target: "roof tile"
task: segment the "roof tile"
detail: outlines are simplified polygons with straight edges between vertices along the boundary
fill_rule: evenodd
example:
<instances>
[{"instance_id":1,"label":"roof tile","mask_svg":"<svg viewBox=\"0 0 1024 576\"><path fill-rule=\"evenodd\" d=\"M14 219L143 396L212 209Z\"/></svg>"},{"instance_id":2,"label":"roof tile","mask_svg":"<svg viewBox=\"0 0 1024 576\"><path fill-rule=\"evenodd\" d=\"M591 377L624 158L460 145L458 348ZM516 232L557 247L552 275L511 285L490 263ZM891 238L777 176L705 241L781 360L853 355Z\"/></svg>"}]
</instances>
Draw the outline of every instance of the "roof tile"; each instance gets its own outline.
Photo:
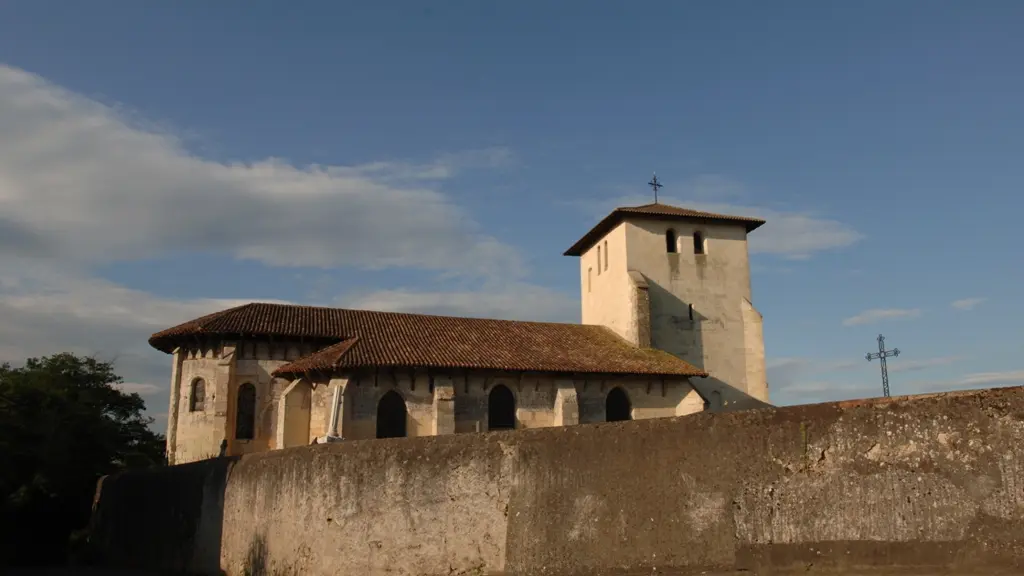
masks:
<instances>
[{"instance_id":1,"label":"roof tile","mask_svg":"<svg viewBox=\"0 0 1024 576\"><path fill-rule=\"evenodd\" d=\"M339 342L281 368L275 373L280 375L337 368L377 367L419 367L489 369L575 373L628 374L674 376L706 376L705 372L670 354L659 350L637 348L603 326L454 317L261 303L252 303L205 316L154 334L149 340L151 346L168 353L180 343L201 335L259 335L335 339Z\"/></svg>"}]
</instances>

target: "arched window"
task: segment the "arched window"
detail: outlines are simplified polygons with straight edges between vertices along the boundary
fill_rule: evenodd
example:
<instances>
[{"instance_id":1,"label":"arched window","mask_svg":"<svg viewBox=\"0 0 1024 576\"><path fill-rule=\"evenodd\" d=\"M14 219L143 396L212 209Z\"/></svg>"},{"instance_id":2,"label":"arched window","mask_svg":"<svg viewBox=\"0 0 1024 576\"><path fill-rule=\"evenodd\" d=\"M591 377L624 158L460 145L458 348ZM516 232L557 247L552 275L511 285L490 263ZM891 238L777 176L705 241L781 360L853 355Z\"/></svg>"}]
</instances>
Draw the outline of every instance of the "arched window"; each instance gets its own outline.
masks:
<instances>
[{"instance_id":1,"label":"arched window","mask_svg":"<svg viewBox=\"0 0 1024 576\"><path fill-rule=\"evenodd\" d=\"M666 233L665 237L666 239L666 249L668 253L677 253L677 245L676 234L674 230L670 229Z\"/></svg>"},{"instance_id":2,"label":"arched window","mask_svg":"<svg viewBox=\"0 0 1024 576\"><path fill-rule=\"evenodd\" d=\"M587 291L589 292L591 291L592 279L592 267L588 267L587 272Z\"/></svg>"},{"instance_id":3,"label":"arched window","mask_svg":"<svg viewBox=\"0 0 1024 576\"><path fill-rule=\"evenodd\" d=\"M601 261L602 263L601 254L602 254L601 249L601 245L597 246L597 262L598 266L597 267L598 275L602 274L601 273Z\"/></svg>"},{"instance_id":4,"label":"arched window","mask_svg":"<svg viewBox=\"0 0 1024 576\"><path fill-rule=\"evenodd\" d=\"M611 422L632 420L632 410L631 403L625 391L621 388L615 386L608 394L606 398L606 421Z\"/></svg>"},{"instance_id":5,"label":"arched window","mask_svg":"<svg viewBox=\"0 0 1024 576\"><path fill-rule=\"evenodd\" d=\"M203 412L205 407L205 383L202 378L198 378L192 381L190 390L189 407L189 412Z\"/></svg>"},{"instance_id":6,"label":"arched window","mask_svg":"<svg viewBox=\"0 0 1024 576\"><path fill-rule=\"evenodd\" d=\"M608 264L608 247L606 239L603 243L604 251L604 263L603 261L604 268L607 272Z\"/></svg>"},{"instance_id":7,"label":"arched window","mask_svg":"<svg viewBox=\"0 0 1024 576\"><path fill-rule=\"evenodd\" d=\"M499 384L490 390L488 401L488 430L510 430L515 429L515 415L516 409L514 396L510 389L503 385Z\"/></svg>"},{"instance_id":8,"label":"arched window","mask_svg":"<svg viewBox=\"0 0 1024 576\"><path fill-rule=\"evenodd\" d=\"M236 420L235 439L250 440L254 438L255 434L256 398L256 390L254 385L250 383L244 383L239 387L237 395L237 405Z\"/></svg>"},{"instance_id":9,"label":"arched window","mask_svg":"<svg viewBox=\"0 0 1024 576\"><path fill-rule=\"evenodd\" d=\"M694 254L704 254L705 252L704 240L703 235L699 232L694 232L693 236Z\"/></svg>"},{"instance_id":10,"label":"arched window","mask_svg":"<svg viewBox=\"0 0 1024 576\"><path fill-rule=\"evenodd\" d=\"M393 390L389 390L379 401L377 409L376 438L398 438L407 436L407 410L405 402L401 395Z\"/></svg>"}]
</instances>

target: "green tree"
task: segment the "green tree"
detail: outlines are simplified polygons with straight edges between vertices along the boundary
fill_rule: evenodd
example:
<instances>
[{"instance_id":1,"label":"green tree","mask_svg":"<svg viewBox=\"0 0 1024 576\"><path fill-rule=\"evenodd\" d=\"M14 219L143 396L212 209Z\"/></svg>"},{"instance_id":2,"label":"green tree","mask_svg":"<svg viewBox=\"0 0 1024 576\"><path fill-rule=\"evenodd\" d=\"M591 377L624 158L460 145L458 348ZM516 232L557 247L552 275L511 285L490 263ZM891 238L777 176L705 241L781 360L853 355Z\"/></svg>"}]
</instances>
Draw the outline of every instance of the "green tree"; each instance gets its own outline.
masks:
<instances>
[{"instance_id":1,"label":"green tree","mask_svg":"<svg viewBox=\"0 0 1024 576\"><path fill-rule=\"evenodd\" d=\"M138 394L122 392L117 385L123 383L111 364L92 358L63 353L47 357L28 359L22 368L13 368L8 364L0 364L0 530L0 565L35 565L61 563L67 559L71 533L87 526L97 481L102 476L127 469L162 465L164 461L164 438L148 428L153 421L143 415L145 404Z\"/></svg>"}]
</instances>

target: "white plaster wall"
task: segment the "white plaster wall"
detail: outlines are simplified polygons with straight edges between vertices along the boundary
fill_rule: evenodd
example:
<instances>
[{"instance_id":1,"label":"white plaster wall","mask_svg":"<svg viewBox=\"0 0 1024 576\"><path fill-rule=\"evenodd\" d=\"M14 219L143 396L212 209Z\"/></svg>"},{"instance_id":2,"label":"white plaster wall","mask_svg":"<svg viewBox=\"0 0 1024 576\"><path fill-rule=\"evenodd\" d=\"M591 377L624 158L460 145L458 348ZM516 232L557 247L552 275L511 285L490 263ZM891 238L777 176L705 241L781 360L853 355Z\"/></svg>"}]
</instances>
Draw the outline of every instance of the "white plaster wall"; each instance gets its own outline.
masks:
<instances>
[{"instance_id":1,"label":"white plaster wall","mask_svg":"<svg viewBox=\"0 0 1024 576\"><path fill-rule=\"evenodd\" d=\"M586 324L607 326L635 346L638 342L637 328L633 311L630 304L632 293L632 284L628 275L626 226L620 224L580 257L581 285L582 324ZM602 248L602 268L600 276L597 272L598 265L597 246ZM608 254L608 270L603 269L603 255L606 243ZM590 278L590 285L588 290L588 269Z\"/></svg>"},{"instance_id":2,"label":"white plaster wall","mask_svg":"<svg viewBox=\"0 0 1024 576\"><path fill-rule=\"evenodd\" d=\"M711 376L758 398L767 399L763 367L748 366L748 362L764 355L764 344L760 329L744 330L753 319L753 314L744 315L744 306L752 300L746 231L743 225L637 219L624 223L627 268L641 272L647 278L651 312L651 344L708 371ZM620 310L620 317L628 314L629 298L617 298L602 305ZM705 236L705 255L694 254L692 235L697 230ZM667 253L665 235L670 228L677 232L677 253ZM689 313L689 304L693 304L693 321Z\"/></svg>"}]
</instances>

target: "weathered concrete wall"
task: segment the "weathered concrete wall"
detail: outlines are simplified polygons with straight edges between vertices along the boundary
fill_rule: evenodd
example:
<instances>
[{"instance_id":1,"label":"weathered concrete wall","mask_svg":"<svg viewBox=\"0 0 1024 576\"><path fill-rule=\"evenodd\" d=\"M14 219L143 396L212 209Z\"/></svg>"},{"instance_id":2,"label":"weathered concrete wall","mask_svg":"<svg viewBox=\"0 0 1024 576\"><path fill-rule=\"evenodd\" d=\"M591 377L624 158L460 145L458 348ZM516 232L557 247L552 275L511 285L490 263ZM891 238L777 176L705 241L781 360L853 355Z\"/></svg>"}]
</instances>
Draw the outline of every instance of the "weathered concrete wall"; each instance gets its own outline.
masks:
<instances>
[{"instance_id":1,"label":"weathered concrete wall","mask_svg":"<svg viewBox=\"0 0 1024 576\"><path fill-rule=\"evenodd\" d=\"M749 570L757 572L915 566L992 573L1021 573L1024 563L1024 465L1019 448L1024 439L1024 387L923 397L827 404L489 434L460 434L396 440L357 441L248 455L233 463L222 459L145 474L129 474L105 480L98 496L94 541L112 565L135 568L190 569L201 574L482 574L494 572L558 575Z\"/></svg>"}]
</instances>

